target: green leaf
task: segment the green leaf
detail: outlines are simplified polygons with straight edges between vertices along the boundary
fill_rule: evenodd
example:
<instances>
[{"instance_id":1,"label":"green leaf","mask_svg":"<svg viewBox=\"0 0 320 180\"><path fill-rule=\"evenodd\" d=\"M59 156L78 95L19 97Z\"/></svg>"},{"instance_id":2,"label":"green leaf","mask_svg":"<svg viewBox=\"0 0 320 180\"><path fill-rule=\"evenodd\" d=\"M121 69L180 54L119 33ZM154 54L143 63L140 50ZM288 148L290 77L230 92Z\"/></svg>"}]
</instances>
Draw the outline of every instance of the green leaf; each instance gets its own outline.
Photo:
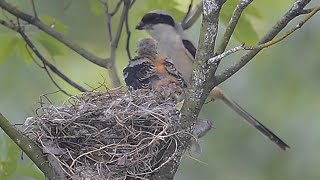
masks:
<instances>
[{"instance_id":1,"label":"green leaf","mask_svg":"<svg viewBox=\"0 0 320 180\"><path fill-rule=\"evenodd\" d=\"M264 19L264 18L260 12L258 11L259 10L252 5L254 4L250 5L244 10L244 15L248 15L259 19L261 20Z\"/></svg>"},{"instance_id":2,"label":"green leaf","mask_svg":"<svg viewBox=\"0 0 320 180\"><path fill-rule=\"evenodd\" d=\"M68 27L53 17L51 16L44 16L40 17L40 20L45 24L50 26L54 29L62 33L67 33L68 31Z\"/></svg>"},{"instance_id":3,"label":"green leaf","mask_svg":"<svg viewBox=\"0 0 320 180\"><path fill-rule=\"evenodd\" d=\"M0 152L6 155L1 159L5 159L4 158L6 159L2 161L0 163L0 174L6 177L8 177L15 173L16 170L18 165L17 161L17 157L21 151L20 149L8 136L4 135L2 139L3 141L5 146L7 150L6 152ZM3 178L6 179L8 178Z\"/></svg>"},{"instance_id":4,"label":"green leaf","mask_svg":"<svg viewBox=\"0 0 320 180\"><path fill-rule=\"evenodd\" d=\"M5 36L1 35L0 37L1 41L0 46L0 64L4 63L14 52L16 46L19 38L14 34L11 34L11 32L8 36L8 34Z\"/></svg>"},{"instance_id":5,"label":"green leaf","mask_svg":"<svg viewBox=\"0 0 320 180\"><path fill-rule=\"evenodd\" d=\"M17 161L13 159L8 159L4 161L1 161L0 164L0 172L1 176L8 177L12 175L16 171L17 165ZM6 179L5 177L4 179Z\"/></svg>"},{"instance_id":6,"label":"green leaf","mask_svg":"<svg viewBox=\"0 0 320 180\"><path fill-rule=\"evenodd\" d=\"M7 142L8 146L7 144L8 147L7 156L8 159L14 159L14 160L18 157L16 156L20 156L21 152L20 148L8 137L6 138L5 138Z\"/></svg>"},{"instance_id":7,"label":"green leaf","mask_svg":"<svg viewBox=\"0 0 320 180\"><path fill-rule=\"evenodd\" d=\"M258 40L259 39L258 34L254 28L250 20L250 17L262 18L261 14L251 4L248 7L243 13L238 23L234 33L233 36L238 41L246 43L248 45L254 45ZM233 13L238 3L238 0L230 0L232 1L227 1L225 5L223 7L221 14L221 19L222 23L226 25L228 24Z\"/></svg>"},{"instance_id":8,"label":"green leaf","mask_svg":"<svg viewBox=\"0 0 320 180\"><path fill-rule=\"evenodd\" d=\"M33 179L42 180L40 179L45 179L43 173L33 164L33 165L29 166L31 165L20 166L17 168L16 173L20 174L25 177L29 177Z\"/></svg>"},{"instance_id":9,"label":"green leaf","mask_svg":"<svg viewBox=\"0 0 320 180\"><path fill-rule=\"evenodd\" d=\"M16 50L18 51L16 51L18 55L24 62L28 64L32 63L32 59L29 53L33 54L32 50L26 45L25 41L21 38L20 37L17 43Z\"/></svg>"},{"instance_id":10,"label":"green leaf","mask_svg":"<svg viewBox=\"0 0 320 180\"><path fill-rule=\"evenodd\" d=\"M134 6L134 7L138 7L140 8L135 10L137 11L130 11L133 13L138 13L134 15L134 16L138 17L137 21L141 21L140 20L144 14L148 12L153 10L160 9L165 11L172 15L175 19L175 20L180 21L182 20L184 16L184 12L181 11L177 8L180 6L179 3L176 2L172 0L139 0L138 2L137 0Z\"/></svg>"},{"instance_id":11,"label":"green leaf","mask_svg":"<svg viewBox=\"0 0 320 180\"><path fill-rule=\"evenodd\" d=\"M173 0L179 5L175 6L175 7L181 11L185 13L186 13L190 4L191 0ZM193 9L195 7L200 3L202 3L202 0L193 0L193 7L192 5Z\"/></svg>"},{"instance_id":12,"label":"green leaf","mask_svg":"<svg viewBox=\"0 0 320 180\"><path fill-rule=\"evenodd\" d=\"M64 55L67 53L67 50L63 44L54 38L42 32L40 32L37 37L38 42L46 49L51 56Z\"/></svg>"},{"instance_id":13,"label":"green leaf","mask_svg":"<svg viewBox=\"0 0 320 180\"><path fill-rule=\"evenodd\" d=\"M241 18L239 21L239 23L235 30L234 35L235 38L242 43L242 42L246 44L247 45L255 45L257 42L259 38L259 37L256 31L250 21L246 18Z\"/></svg>"},{"instance_id":14,"label":"green leaf","mask_svg":"<svg viewBox=\"0 0 320 180\"><path fill-rule=\"evenodd\" d=\"M100 0L91 0L90 7L91 11L93 14L98 16L104 13L104 9L105 10L103 6L100 2Z\"/></svg>"},{"instance_id":15,"label":"green leaf","mask_svg":"<svg viewBox=\"0 0 320 180\"><path fill-rule=\"evenodd\" d=\"M38 42L46 49L51 56L62 55L66 54L67 52L67 51L64 45L54 38L47 34L43 32L39 32L38 36L37 37ZM68 29L65 25L56 19L50 16L43 16L40 18L43 23L44 23L51 26L54 29L62 33L67 33Z\"/></svg>"},{"instance_id":16,"label":"green leaf","mask_svg":"<svg viewBox=\"0 0 320 180\"><path fill-rule=\"evenodd\" d=\"M150 10L159 9L165 10L165 11L174 16L176 20L181 21L184 16L184 12L181 11L176 8L180 5L178 3L172 0L151 0L153 1L148 1L147 6Z\"/></svg>"}]
</instances>

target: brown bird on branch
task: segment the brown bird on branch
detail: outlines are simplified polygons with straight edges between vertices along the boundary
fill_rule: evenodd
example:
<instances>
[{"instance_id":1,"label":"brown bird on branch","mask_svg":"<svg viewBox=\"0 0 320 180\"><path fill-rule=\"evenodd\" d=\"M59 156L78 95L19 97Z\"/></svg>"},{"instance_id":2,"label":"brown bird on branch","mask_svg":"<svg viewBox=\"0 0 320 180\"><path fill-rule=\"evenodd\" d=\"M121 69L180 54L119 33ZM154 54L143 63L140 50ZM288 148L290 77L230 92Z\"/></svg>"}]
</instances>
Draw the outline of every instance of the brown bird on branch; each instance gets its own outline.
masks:
<instances>
[{"instance_id":1,"label":"brown bird on branch","mask_svg":"<svg viewBox=\"0 0 320 180\"><path fill-rule=\"evenodd\" d=\"M157 43L154 39L148 38L140 40L137 44L137 55L134 59L130 61L126 68L123 70L123 74L125 82L127 86L133 89L152 89L158 92L160 92L167 96L173 96L179 101L183 99L184 95L184 90L187 86L182 76L176 69L172 61L169 57L164 55L159 55L157 47L158 47Z\"/></svg>"}]
</instances>

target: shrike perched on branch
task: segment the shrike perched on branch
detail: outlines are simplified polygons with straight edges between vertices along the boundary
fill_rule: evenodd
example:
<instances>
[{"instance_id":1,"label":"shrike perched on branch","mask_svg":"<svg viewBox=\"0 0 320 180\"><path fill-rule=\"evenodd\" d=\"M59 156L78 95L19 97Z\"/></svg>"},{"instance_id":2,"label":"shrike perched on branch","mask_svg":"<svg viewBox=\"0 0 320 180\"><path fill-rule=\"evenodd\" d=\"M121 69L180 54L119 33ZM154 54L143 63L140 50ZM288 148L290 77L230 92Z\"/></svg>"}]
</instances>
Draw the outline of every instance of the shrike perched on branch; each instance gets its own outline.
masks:
<instances>
[{"instance_id":1,"label":"shrike perched on branch","mask_svg":"<svg viewBox=\"0 0 320 180\"><path fill-rule=\"evenodd\" d=\"M165 12L160 10L156 10L148 13L143 16L140 23L136 27L136 29L141 30L146 30L154 39L158 41L159 47L159 53L165 54L171 58L176 68L183 76L188 86L189 86L192 80L192 73L194 58L195 60L196 49L195 45L185 36L182 28L180 24L175 22L172 16ZM268 138L275 143L283 150L290 147L288 145L267 128L262 124L235 102L224 94L220 88L216 87L211 92L209 96L210 99L220 99L228 106L236 112L259 131Z\"/></svg>"}]
</instances>

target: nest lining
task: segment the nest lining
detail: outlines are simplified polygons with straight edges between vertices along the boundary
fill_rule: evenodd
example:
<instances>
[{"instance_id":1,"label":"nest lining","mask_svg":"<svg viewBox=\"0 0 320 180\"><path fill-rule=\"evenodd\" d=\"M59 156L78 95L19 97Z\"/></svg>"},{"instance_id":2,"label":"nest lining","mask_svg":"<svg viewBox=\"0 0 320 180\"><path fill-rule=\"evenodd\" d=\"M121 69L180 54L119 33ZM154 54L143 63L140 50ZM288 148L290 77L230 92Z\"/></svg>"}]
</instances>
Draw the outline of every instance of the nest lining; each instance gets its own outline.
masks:
<instances>
[{"instance_id":1,"label":"nest lining","mask_svg":"<svg viewBox=\"0 0 320 180\"><path fill-rule=\"evenodd\" d=\"M75 179L131 179L147 179L151 177L152 173L169 161L170 159L163 161L161 155L170 145L176 145L178 140L177 129L179 114L176 108L176 102L172 99L168 97L164 97L150 90L142 90L128 91L121 89L109 90L105 93L94 93L92 92L69 98L67 102L62 105L57 107L51 104L42 105L37 111L36 115L29 120L25 133L42 147L45 153L53 155L58 161L68 178Z\"/></svg>"}]
</instances>

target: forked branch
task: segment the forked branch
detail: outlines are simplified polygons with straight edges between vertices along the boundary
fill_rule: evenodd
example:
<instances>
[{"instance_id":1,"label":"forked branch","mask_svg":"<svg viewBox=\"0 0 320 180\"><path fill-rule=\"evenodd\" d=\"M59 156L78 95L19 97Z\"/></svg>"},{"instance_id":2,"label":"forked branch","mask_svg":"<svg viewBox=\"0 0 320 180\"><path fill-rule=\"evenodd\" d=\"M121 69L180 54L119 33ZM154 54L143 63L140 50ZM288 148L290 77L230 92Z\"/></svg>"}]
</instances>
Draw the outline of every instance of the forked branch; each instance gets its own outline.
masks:
<instances>
[{"instance_id":1,"label":"forked branch","mask_svg":"<svg viewBox=\"0 0 320 180\"><path fill-rule=\"evenodd\" d=\"M282 40L288 36L303 25L306 22L315 14L319 11L319 7L314 9L309 15L308 14L302 24L300 23L294 28L288 32L283 36L281 36L278 40L274 41L271 40L276 37L292 20L298 16L305 14L305 13L310 10L305 10L304 7L311 1L309 0L296 0L292 7L289 10L271 29L258 43L258 48L254 48L247 53L243 56L240 59L236 64L229 68L225 70L220 74L216 75L214 79L215 83L215 85L218 85L223 82L229 78L243 67L254 57L261 51L264 46L268 46L278 42ZM267 43L267 44L263 45L261 45L265 43Z\"/></svg>"}]
</instances>

